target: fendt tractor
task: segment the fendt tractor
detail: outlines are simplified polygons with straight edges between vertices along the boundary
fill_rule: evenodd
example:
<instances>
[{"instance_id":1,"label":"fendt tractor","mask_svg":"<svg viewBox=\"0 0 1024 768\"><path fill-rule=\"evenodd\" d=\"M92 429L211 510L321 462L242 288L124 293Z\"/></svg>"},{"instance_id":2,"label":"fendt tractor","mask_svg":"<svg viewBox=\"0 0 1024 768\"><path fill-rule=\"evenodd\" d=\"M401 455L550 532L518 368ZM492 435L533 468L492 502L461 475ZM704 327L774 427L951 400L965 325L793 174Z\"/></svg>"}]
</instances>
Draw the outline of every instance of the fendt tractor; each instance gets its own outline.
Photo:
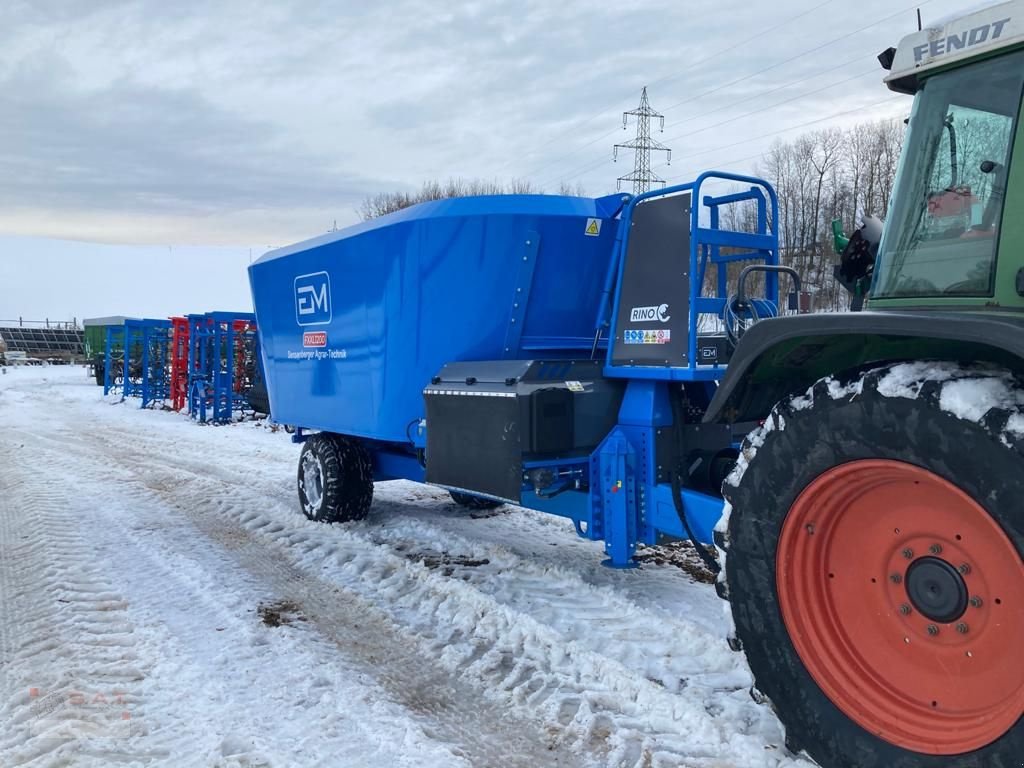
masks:
<instances>
[{"instance_id":1,"label":"fendt tractor","mask_svg":"<svg viewBox=\"0 0 1024 768\"><path fill-rule=\"evenodd\" d=\"M629 197L495 196L429 202L265 255L249 268L273 413L302 443L297 480L300 507L313 521L348 522L368 515L375 481L400 478L434 484L467 508L511 503L569 518L580 536L603 543L608 566L631 567L639 546L690 538L713 569L725 558L717 588L732 603L736 648L744 650L760 693L785 725L788 746L831 768L1010 767L1024 761L1024 665L1019 654L1024 630L1024 162L1018 117L1024 80L1024 1L996 5L910 36L880 56L890 89L915 96L890 211L880 239L868 225L849 238L838 271L842 283L869 300L861 312L799 314L801 283L779 260L777 195L764 180L712 171L689 183ZM722 225L736 204L757 212L742 233ZM705 547L717 538L719 559Z\"/></svg>"}]
</instances>

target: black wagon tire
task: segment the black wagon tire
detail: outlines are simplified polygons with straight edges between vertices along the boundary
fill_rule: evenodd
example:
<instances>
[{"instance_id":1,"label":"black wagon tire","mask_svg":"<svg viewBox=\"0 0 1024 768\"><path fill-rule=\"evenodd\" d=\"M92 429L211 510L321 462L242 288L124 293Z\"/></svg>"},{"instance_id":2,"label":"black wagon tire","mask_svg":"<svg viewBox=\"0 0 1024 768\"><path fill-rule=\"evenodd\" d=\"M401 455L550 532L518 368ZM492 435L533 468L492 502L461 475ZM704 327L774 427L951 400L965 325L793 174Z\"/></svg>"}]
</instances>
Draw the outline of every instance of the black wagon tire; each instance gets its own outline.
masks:
<instances>
[{"instance_id":1,"label":"black wagon tire","mask_svg":"<svg viewBox=\"0 0 1024 768\"><path fill-rule=\"evenodd\" d=\"M372 463L366 449L356 441L334 434L318 433L306 440L300 455L297 474L297 484L300 507L309 520L326 523L347 522L364 519L368 515L373 497L373 478Z\"/></svg>"},{"instance_id":2,"label":"black wagon tire","mask_svg":"<svg viewBox=\"0 0 1024 768\"><path fill-rule=\"evenodd\" d=\"M502 506L503 502L477 496L457 491L449 491L452 500L458 505L471 510L488 510L495 509Z\"/></svg>"},{"instance_id":3,"label":"black wagon tire","mask_svg":"<svg viewBox=\"0 0 1024 768\"><path fill-rule=\"evenodd\" d=\"M724 538L726 584L737 634L755 678L755 688L769 700L786 728L788 747L805 751L826 768L1008 768L1019 765L1024 749L1024 676L1019 659L1019 639L1024 629L1024 510L1020 503L1024 465L1024 387L1010 372L967 368L948 363L883 366L866 374L820 381L807 394L778 404L762 428L746 438L738 467L722 487L731 508Z\"/></svg>"}]
</instances>

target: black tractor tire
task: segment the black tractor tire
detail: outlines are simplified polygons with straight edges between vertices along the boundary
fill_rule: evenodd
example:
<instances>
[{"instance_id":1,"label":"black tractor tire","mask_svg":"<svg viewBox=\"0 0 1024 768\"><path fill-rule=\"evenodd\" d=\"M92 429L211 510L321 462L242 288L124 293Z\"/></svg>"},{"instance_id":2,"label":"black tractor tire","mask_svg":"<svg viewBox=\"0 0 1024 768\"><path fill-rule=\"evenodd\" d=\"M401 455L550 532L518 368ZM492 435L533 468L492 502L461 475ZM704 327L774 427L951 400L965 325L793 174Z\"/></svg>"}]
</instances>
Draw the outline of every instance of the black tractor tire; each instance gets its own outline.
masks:
<instances>
[{"instance_id":1,"label":"black tractor tire","mask_svg":"<svg viewBox=\"0 0 1024 768\"><path fill-rule=\"evenodd\" d=\"M490 510L495 509L503 505L503 502L494 500L456 491L449 491L452 500L458 505L471 510Z\"/></svg>"},{"instance_id":2,"label":"black tractor tire","mask_svg":"<svg viewBox=\"0 0 1024 768\"><path fill-rule=\"evenodd\" d=\"M373 497L373 477L372 462L366 450L360 443L345 437L328 433L318 433L306 440L300 455L297 473L297 484L300 507L309 520L326 523L347 522L364 519L369 513Z\"/></svg>"},{"instance_id":3,"label":"black tractor tire","mask_svg":"<svg viewBox=\"0 0 1024 768\"><path fill-rule=\"evenodd\" d=\"M1015 428L1024 423L1024 385L1007 371L965 368L951 363L891 365L820 381L805 394L778 403L763 426L745 439L738 465L722 487L731 509L719 543L725 554L725 593L730 601L738 639L755 677L755 698L767 697L786 729L788 747L795 752L804 750L824 768L1006 768L1019 765L1024 751L1024 719L1011 720L987 743L939 755L905 747L914 742L862 726L847 713L858 706L854 696L843 709L819 686L797 648L804 638L791 636L783 609L790 596L779 593L794 581L787 568L784 532L796 529L795 537L827 534L796 515L786 530L785 520L798 509L813 509L807 514L825 517L810 485L867 459L857 467L903 464L899 470L914 473L921 469L964 492L983 519L988 514L1003 533L1010 563L1024 551L1024 505L1020 504L1024 469L1024 439ZM856 599L876 601L876 591L902 582L909 592L911 578L879 574L877 586L861 575L839 583L843 573L828 574L833 560L823 560L821 566L800 571L829 600L846 599L829 589L863 590ZM972 412L961 407L944 410L940 402L944 386L965 381L1004 391L1005 396ZM1019 651L1010 647L997 655L999 669L1019 669ZM825 609L805 604L799 610L819 627L830 620ZM1011 612L1024 612L1024 596L1013 583L996 588L1015 595ZM856 519L859 527L888 509L882 503ZM915 653L945 652L913 637ZM928 550L904 548L903 557L917 557ZM972 685L969 671L950 685ZM908 640L897 623L897 645ZM901 533L887 519L885 534ZM861 548L855 556L869 559L873 554ZM927 622L924 610L911 615ZM863 678L857 681L885 690ZM956 631L940 639L956 639Z\"/></svg>"}]
</instances>

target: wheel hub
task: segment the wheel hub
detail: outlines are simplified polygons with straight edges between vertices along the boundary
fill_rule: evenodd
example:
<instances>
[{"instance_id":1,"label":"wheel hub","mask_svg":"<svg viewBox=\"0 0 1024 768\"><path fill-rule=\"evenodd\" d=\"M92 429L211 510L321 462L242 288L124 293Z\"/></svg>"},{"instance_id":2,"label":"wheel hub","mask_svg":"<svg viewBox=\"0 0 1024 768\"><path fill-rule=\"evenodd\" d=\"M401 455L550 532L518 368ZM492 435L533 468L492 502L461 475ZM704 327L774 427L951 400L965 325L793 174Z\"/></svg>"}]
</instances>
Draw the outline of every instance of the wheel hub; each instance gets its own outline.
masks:
<instances>
[{"instance_id":1,"label":"wheel hub","mask_svg":"<svg viewBox=\"0 0 1024 768\"><path fill-rule=\"evenodd\" d=\"M1018 664L1020 637L1024 637L1024 562L1012 541L986 509L956 486L936 474L905 462L873 459L848 462L825 471L802 491L789 510L779 537L776 561L776 585L781 616L799 658L824 695L851 720L887 742L917 753L949 756L976 751L1002 737L1024 714L1024 665Z\"/></svg>"},{"instance_id":2,"label":"wheel hub","mask_svg":"<svg viewBox=\"0 0 1024 768\"><path fill-rule=\"evenodd\" d=\"M308 510L314 514L318 512L322 503L323 491L323 478L322 467L319 459L308 452L302 459L302 472L303 492L305 496Z\"/></svg>"},{"instance_id":3,"label":"wheel hub","mask_svg":"<svg viewBox=\"0 0 1024 768\"><path fill-rule=\"evenodd\" d=\"M967 610L969 596L964 578L954 566L945 560L932 556L916 559L907 570L905 578L906 590L910 603L914 609L932 622L943 623L953 623L960 619Z\"/></svg>"}]
</instances>

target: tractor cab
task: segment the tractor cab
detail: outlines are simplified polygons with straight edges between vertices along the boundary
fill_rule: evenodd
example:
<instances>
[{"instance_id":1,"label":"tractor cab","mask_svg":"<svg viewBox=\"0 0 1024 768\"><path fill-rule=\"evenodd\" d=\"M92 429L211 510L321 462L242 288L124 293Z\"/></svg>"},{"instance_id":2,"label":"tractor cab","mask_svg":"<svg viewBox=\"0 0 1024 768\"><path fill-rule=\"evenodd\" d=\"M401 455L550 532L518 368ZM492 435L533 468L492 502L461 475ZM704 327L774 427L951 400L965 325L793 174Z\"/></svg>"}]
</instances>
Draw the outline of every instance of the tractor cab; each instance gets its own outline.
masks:
<instances>
[{"instance_id":1,"label":"tractor cab","mask_svg":"<svg viewBox=\"0 0 1024 768\"><path fill-rule=\"evenodd\" d=\"M785 317L752 326L739 345L707 411L704 424L762 422L743 443L740 460L722 487L728 519L716 529L727 556L719 592L731 600L737 640L754 674L756 689L770 701L786 728L787 746L830 768L958 768L1018 764L1024 751L1024 671L1017 652L1024 629L1024 523L1019 504L1024 457L1024 165L1019 114L1024 83L1024 0L996 4L912 34L880 56L890 89L915 96L885 227L865 226L848 241L835 233L844 254L836 274L856 292L870 286L865 311Z\"/></svg>"},{"instance_id":2,"label":"tractor cab","mask_svg":"<svg viewBox=\"0 0 1024 768\"><path fill-rule=\"evenodd\" d=\"M1004 3L958 19L937 30L926 30L905 40L893 56L881 56L892 61L892 74L886 79L890 89L915 95L890 212L879 249L870 299L873 308L908 308L938 305L1024 307L1024 281L1016 278L1024 263L1019 250L1024 224L1004 212L1020 208L1024 190L1010 181L1024 78L1024 18L1017 19L1019 4Z\"/></svg>"}]
</instances>

